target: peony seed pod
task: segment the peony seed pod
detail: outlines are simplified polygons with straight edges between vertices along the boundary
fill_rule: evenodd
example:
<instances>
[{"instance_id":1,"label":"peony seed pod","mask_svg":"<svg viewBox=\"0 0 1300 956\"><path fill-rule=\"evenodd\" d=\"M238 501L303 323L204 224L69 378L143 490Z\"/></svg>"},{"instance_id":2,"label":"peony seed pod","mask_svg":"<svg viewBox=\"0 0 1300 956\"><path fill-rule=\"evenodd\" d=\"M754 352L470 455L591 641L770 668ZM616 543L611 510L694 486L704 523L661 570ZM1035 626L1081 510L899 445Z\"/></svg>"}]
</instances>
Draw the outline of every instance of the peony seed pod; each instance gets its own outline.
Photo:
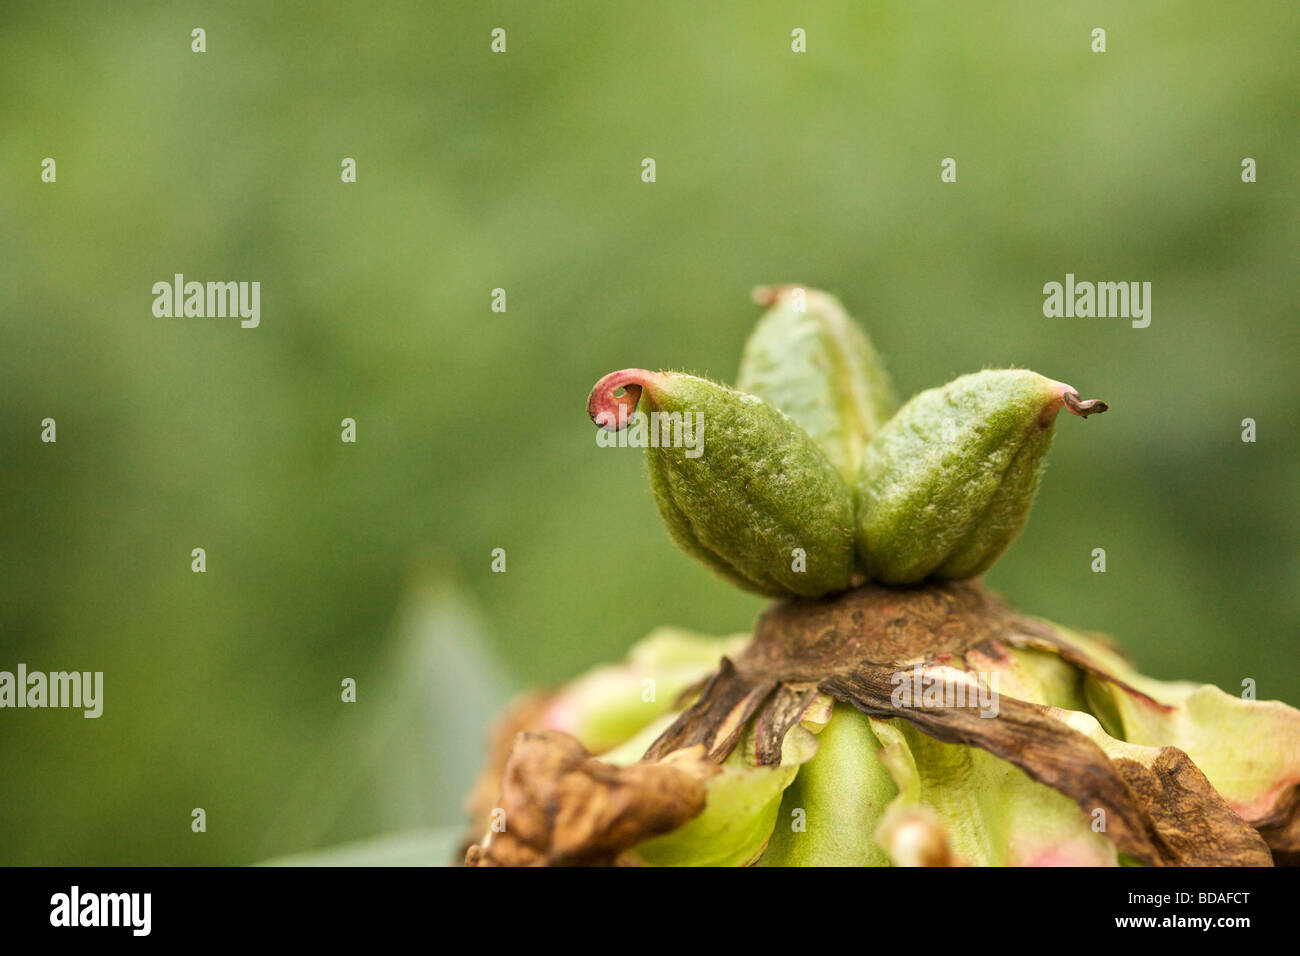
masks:
<instances>
[{"instance_id":1,"label":"peony seed pod","mask_svg":"<svg viewBox=\"0 0 1300 956\"><path fill-rule=\"evenodd\" d=\"M752 637L713 639L665 631L642 643L622 665L601 667L551 694L526 696L506 715L473 796L474 834L463 855L467 865L544 865L1255 866L1300 862L1300 711L1191 684L1155 681L1138 674L1107 642L1026 617L970 579L992 565L1025 524L1060 407L1082 417L1107 410L1103 401L1081 401L1073 388L1028 371L983 371L920 394L881 425L889 406L862 399L883 380L844 356L865 356L838 304L822 294L784 288L759 293L770 309L748 347L741 378L758 396L683 374L627 369L603 377L588 398L599 444L645 447L654 496L670 531L684 549L744 588L785 598L764 612ZM846 483L841 470L859 458L861 471ZM512 821L498 828L498 808Z\"/></svg>"},{"instance_id":2,"label":"peony seed pod","mask_svg":"<svg viewBox=\"0 0 1300 956\"><path fill-rule=\"evenodd\" d=\"M1075 389L1027 370L991 370L964 376L914 397L883 428L866 448L857 488L856 538L859 568L869 579L892 585L914 584L928 578L956 580L976 576L989 568L1022 530L1035 495L1044 457L1052 437L1054 421L1062 404L1081 417L1107 410L1100 401L1080 402Z\"/></svg>"},{"instance_id":3,"label":"peony seed pod","mask_svg":"<svg viewBox=\"0 0 1300 956\"><path fill-rule=\"evenodd\" d=\"M897 401L883 362L869 339L836 298L822 291L795 286L755 288L754 302L769 307L745 345L736 387L768 400L806 430L849 484L856 482L865 445L897 409Z\"/></svg>"},{"instance_id":4,"label":"peony seed pod","mask_svg":"<svg viewBox=\"0 0 1300 956\"><path fill-rule=\"evenodd\" d=\"M624 369L604 376L592 390L587 411L596 424L609 433L627 432L616 443L645 447L652 489L664 521L678 546L743 588L768 595L817 597L849 586L853 565L852 496L848 486L805 431L766 401L685 373Z\"/></svg>"}]
</instances>

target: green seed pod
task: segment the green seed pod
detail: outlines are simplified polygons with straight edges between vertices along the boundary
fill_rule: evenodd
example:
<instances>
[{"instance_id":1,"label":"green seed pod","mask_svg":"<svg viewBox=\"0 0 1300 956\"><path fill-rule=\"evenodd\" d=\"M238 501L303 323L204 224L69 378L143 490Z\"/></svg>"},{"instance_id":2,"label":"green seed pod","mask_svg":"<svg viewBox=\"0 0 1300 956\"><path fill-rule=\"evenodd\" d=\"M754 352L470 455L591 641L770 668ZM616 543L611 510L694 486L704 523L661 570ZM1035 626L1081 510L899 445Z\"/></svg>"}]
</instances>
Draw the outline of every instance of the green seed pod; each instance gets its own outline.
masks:
<instances>
[{"instance_id":1,"label":"green seed pod","mask_svg":"<svg viewBox=\"0 0 1300 956\"><path fill-rule=\"evenodd\" d=\"M882 361L864 332L835 297L821 291L792 286L755 288L754 301L769 308L747 341L741 360L737 388L768 400L806 430L849 484L856 482L864 447L897 409L897 400Z\"/></svg>"},{"instance_id":2,"label":"green seed pod","mask_svg":"<svg viewBox=\"0 0 1300 956\"><path fill-rule=\"evenodd\" d=\"M609 435L627 430L617 438L597 436L601 444L625 444L645 447L652 489L664 521L680 547L743 588L772 596L818 596L848 587L853 567L852 495L849 488L811 438L798 425L764 400L688 374L627 369L605 375L595 386L588 401L589 417ZM635 410L642 399L649 414Z\"/></svg>"},{"instance_id":3,"label":"green seed pod","mask_svg":"<svg viewBox=\"0 0 1300 956\"><path fill-rule=\"evenodd\" d=\"M857 488L856 541L860 569L868 578L887 584L912 584L927 578L960 579L976 576L989 568L1020 532L1029 514L1058 411L1064 405L1081 417L1107 410L1104 402L1080 402L1074 388L1025 370L993 370L963 376L942 387L922 392L906 404L867 447Z\"/></svg>"}]
</instances>

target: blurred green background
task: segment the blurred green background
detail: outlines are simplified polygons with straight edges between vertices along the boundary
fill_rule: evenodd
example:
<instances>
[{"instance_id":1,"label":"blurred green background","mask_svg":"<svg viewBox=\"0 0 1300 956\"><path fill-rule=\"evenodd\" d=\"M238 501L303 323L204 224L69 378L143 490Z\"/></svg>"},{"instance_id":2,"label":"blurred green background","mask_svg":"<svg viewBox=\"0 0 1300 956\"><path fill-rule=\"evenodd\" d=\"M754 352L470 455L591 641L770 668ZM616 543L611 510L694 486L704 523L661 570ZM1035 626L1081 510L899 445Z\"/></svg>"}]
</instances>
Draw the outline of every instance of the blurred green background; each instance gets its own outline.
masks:
<instances>
[{"instance_id":1,"label":"blurred green background","mask_svg":"<svg viewBox=\"0 0 1300 956\"><path fill-rule=\"evenodd\" d=\"M1273 2L629 4L395 3L7 4L0 36L0 455L0 668L104 670L105 713L0 710L0 863L240 863L455 822L486 719L513 689L570 677L666 622L719 633L747 628L762 606L676 553L655 513L638 451L598 449L583 403L599 375L628 365L685 368L729 381L758 310L747 301L753 284L792 281L833 290L865 322L905 395L983 366L1026 365L1112 403L1104 419L1063 421L1033 520L988 580L1028 611L1115 635L1150 675L1206 681L1300 704L1295 387L1297 345L1297 5ZM155 319L150 286L179 272L192 279L261 281L261 327L242 330L234 319ZM1065 276L1153 282L1153 323L1043 317L1041 287ZM40 443L42 418L57 419L58 444ZM493 27L507 29L507 54L488 51ZM958 160L958 183L940 183L942 158ZM1090 573L1092 548L1107 549L1108 573ZM358 702L340 703L342 678L358 680ZM57 159L57 184L39 181L43 157ZM1092 28L1107 29L1108 53L1090 52ZM340 442L342 418L357 419L358 443ZM358 182L340 183L342 158L357 159ZM1239 180L1245 156L1258 160L1258 183ZM790 52L792 28L807 30L807 54ZM190 572L193 547L207 549L207 573ZM192 28L207 30L207 53L190 52ZM489 571L495 547L507 549L507 574ZM207 810L207 833L190 832L193 807ZM1258 443L1240 441L1244 417L1258 421ZM641 182L642 158L657 160L657 183ZM496 287L507 289L508 312L489 310Z\"/></svg>"}]
</instances>

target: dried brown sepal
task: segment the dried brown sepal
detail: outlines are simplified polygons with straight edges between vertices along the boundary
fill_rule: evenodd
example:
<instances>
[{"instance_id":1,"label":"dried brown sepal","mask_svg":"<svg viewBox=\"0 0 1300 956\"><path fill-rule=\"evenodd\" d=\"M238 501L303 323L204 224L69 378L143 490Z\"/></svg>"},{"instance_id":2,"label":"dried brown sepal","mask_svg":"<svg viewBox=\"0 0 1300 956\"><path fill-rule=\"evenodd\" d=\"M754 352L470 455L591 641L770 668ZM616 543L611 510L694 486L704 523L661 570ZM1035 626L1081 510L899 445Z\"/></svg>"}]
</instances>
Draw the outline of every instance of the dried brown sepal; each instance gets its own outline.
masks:
<instances>
[{"instance_id":1,"label":"dried brown sepal","mask_svg":"<svg viewBox=\"0 0 1300 956\"><path fill-rule=\"evenodd\" d=\"M524 866L613 865L623 851L649 838L675 829L702 812L706 804L705 780L719 769L703 758L702 750L684 750L661 762L618 767L592 758L577 740L559 732L525 732L518 735L505 766L497 808L500 812L482 843L469 847L465 861L467 866Z\"/></svg>"},{"instance_id":2,"label":"dried brown sepal","mask_svg":"<svg viewBox=\"0 0 1300 956\"><path fill-rule=\"evenodd\" d=\"M997 717L982 717L978 707L895 705L893 699L895 666L864 663L851 673L834 676L821 683L822 690L874 717L903 717L916 728L942 741L978 747L1017 765L1031 777L1068 795L1088 814L1099 808L1105 811L1106 833L1119 849L1144 865L1272 866L1270 852L1258 833L1236 815L1184 753L1172 747L1161 748L1150 767L1125 756L1112 760L1096 743L1052 715L1052 709L1001 695Z\"/></svg>"},{"instance_id":3,"label":"dried brown sepal","mask_svg":"<svg viewBox=\"0 0 1300 956\"><path fill-rule=\"evenodd\" d=\"M724 656L718 670L705 687L697 701L688 709L653 742L645 754L644 760L658 760L675 751L702 745L709 760L719 763L730 754L749 720L776 688L777 681L767 678L752 680L743 677L729 659Z\"/></svg>"},{"instance_id":4,"label":"dried brown sepal","mask_svg":"<svg viewBox=\"0 0 1300 956\"><path fill-rule=\"evenodd\" d=\"M781 762L784 739L791 728L801 720L820 693L815 684L801 685L782 684L767 700L755 720L755 743L757 763L762 766L776 766Z\"/></svg>"},{"instance_id":5,"label":"dried brown sepal","mask_svg":"<svg viewBox=\"0 0 1300 956\"><path fill-rule=\"evenodd\" d=\"M817 695L816 684L831 675L850 672L864 661L887 662L896 667L928 659L937 652L955 655L1023 631L1029 622L974 582L953 582L924 588L903 590L867 585L827 599L787 599L771 605L759 619L754 640L739 654L735 663L725 658L698 698L648 749L645 759L655 760L678 749L703 744L713 760L721 761L731 752L745 725L757 711L756 744L760 765L778 764L784 737ZM789 713L799 695L808 697L796 714Z\"/></svg>"},{"instance_id":6,"label":"dried brown sepal","mask_svg":"<svg viewBox=\"0 0 1300 956\"><path fill-rule=\"evenodd\" d=\"M1256 830L1231 809L1200 770L1184 752L1174 747L1162 747L1150 766L1128 758L1117 758L1113 762L1136 798L1136 806L1157 828L1156 836L1173 851L1169 858L1161 861L1164 865L1227 866L1272 866L1273 860L1267 844Z\"/></svg>"}]
</instances>

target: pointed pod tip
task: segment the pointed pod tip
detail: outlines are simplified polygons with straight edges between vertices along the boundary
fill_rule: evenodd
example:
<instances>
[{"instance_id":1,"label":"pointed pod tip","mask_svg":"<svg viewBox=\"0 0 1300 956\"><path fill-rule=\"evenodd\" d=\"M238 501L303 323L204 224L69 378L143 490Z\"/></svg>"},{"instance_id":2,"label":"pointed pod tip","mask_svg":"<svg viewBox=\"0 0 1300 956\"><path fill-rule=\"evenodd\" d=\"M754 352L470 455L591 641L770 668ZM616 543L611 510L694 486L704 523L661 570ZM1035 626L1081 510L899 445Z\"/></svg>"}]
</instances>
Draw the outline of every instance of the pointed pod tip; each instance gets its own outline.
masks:
<instances>
[{"instance_id":1,"label":"pointed pod tip","mask_svg":"<svg viewBox=\"0 0 1300 956\"><path fill-rule=\"evenodd\" d=\"M784 297L789 297L795 289L803 289L807 292L809 287L788 283L775 285L762 285L754 287L751 291L751 299L755 304L766 308L774 305Z\"/></svg>"}]
</instances>

